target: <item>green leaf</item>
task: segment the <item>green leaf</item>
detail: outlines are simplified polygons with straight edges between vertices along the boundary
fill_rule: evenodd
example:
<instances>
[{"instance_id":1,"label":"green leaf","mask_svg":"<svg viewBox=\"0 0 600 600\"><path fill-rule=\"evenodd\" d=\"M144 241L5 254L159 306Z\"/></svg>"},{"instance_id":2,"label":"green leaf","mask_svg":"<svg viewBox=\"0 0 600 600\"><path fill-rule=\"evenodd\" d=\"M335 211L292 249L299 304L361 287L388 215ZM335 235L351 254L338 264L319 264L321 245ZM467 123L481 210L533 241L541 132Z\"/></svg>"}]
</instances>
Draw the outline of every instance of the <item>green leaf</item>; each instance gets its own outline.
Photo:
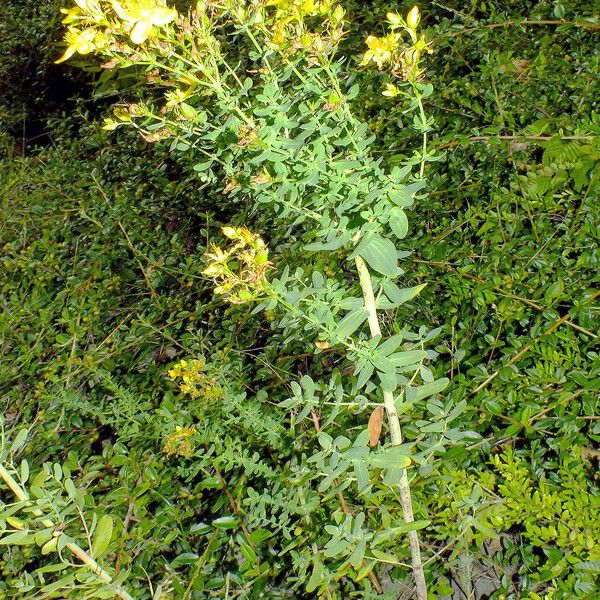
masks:
<instances>
[{"instance_id":1,"label":"green leaf","mask_svg":"<svg viewBox=\"0 0 600 600\"><path fill-rule=\"evenodd\" d=\"M17 453L25 445L28 435L29 431L27 428L23 428L18 432L13 441L10 447L9 451L9 455Z\"/></svg>"},{"instance_id":2,"label":"green leaf","mask_svg":"<svg viewBox=\"0 0 600 600\"><path fill-rule=\"evenodd\" d=\"M369 381L373 374L375 368L372 363L368 362L356 373L354 373L358 375L357 388L360 389Z\"/></svg>"},{"instance_id":3,"label":"green leaf","mask_svg":"<svg viewBox=\"0 0 600 600\"><path fill-rule=\"evenodd\" d=\"M397 334L388 338L377 346L377 351L381 353L386 356L388 356L394 352L400 345L402 343L403 339L402 335Z\"/></svg>"},{"instance_id":4,"label":"green leaf","mask_svg":"<svg viewBox=\"0 0 600 600\"><path fill-rule=\"evenodd\" d=\"M56 592L62 588L66 588L70 590L74 590L75 579L74 575L70 574L56 581L46 585L39 590L46 594L50 594Z\"/></svg>"},{"instance_id":5,"label":"green leaf","mask_svg":"<svg viewBox=\"0 0 600 600\"><path fill-rule=\"evenodd\" d=\"M377 234L373 234L363 245L359 245L357 249L358 254L365 260L372 269L388 277L396 277L398 274L398 266L397 251L395 245L388 239L384 238Z\"/></svg>"},{"instance_id":6,"label":"green leaf","mask_svg":"<svg viewBox=\"0 0 600 600\"><path fill-rule=\"evenodd\" d=\"M340 321L336 328L336 335L339 339L344 340L357 330L366 320L368 318L369 312L364 308L360 308L350 313Z\"/></svg>"},{"instance_id":7,"label":"green leaf","mask_svg":"<svg viewBox=\"0 0 600 600\"><path fill-rule=\"evenodd\" d=\"M33 534L30 534L28 530L22 531L17 531L5 536L0 539L0 545L26 545L34 543L35 539Z\"/></svg>"},{"instance_id":8,"label":"green leaf","mask_svg":"<svg viewBox=\"0 0 600 600\"><path fill-rule=\"evenodd\" d=\"M69 568L69 565L65 563L58 563L56 564L50 564L35 570L35 573L47 573L58 572Z\"/></svg>"},{"instance_id":9,"label":"green leaf","mask_svg":"<svg viewBox=\"0 0 600 600\"><path fill-rule=\"evenodd\" d=\"M371 357L371 362L378 371L392 375L395 375L396 367L395 363L391 359L394 355L388 358L381 353L377 352Z\"/></svg>"},{"instance_id":10,"label":"green leaf","mask_svg":"<svg viewBox=\"0 0 600 600\"><path fill-rule=\"evenodd\" d=\"M403 239L407 235L408 231L408 220L404 211L402 208L395 207L390 210L389 225L393 232L399 239Z\"/></svg>"},{"instance_id":11,"label":"green leaf","mask_svg":"<svg viewBox=\"0 0 600 600\"><path fill-rule=\"evenodd\" d=\"M544 300L548 303L562 294L564 288L564 284L562 280L558 278L558 280L549 286L544 295Z\"/></svg>"},{"instance_id":12,"label":"green leaf","mask_svg":"<svg viewBox=\"0 0 600 600\"><path fill-rule=\"evenodd\" d=\"M332 436L327 433L323 431L320 431L317 436L319 443L324 450L328 450L332 447L333 443L333 439Z\"/></svg>"},{"instance_id":13,"label":"green leaf","mask_svg":"<svg viewBox=\"0 0 600 600\"><path fill-rule=\"evenodd\" d=\"M366 548L366 541L364 538L359 540L356 547L350 556L348 560L353 567L358 568L361 564L363 560Z\"/></svg>"},{"instance_id":14,"label":"green leaf","mask_svg":"<svg viewBox=\"0 0 600 600\"><path fill-rule=\"evenodd\" d=\"M419 520L408 523L402 524L394 528L399 534L404 532L420 530L427 527L431 524L431 520Z\"/></svg>"},{"instance_id":15,"label":"green leaf","mask_svg":"<svg viewBox=\"0 0 600 600\"><path fill-rule=\"evenodd\" d=\"M411 464L411 458L406 453L406 448L399 446L394 446L385 449L377 453L371 453L369 460L371 466L378 468L392 469L393 468L405 468Z\"/></svg>"},{"instance_id":16,"label":"green leaf","mask_svg":"<svg viewBox=\"0 0 600 600\"><path fill-rule=\"evenodd\" d=\"M58 538L53 537L52 539L51 539L42 546L41 550L41 554L45 556L55 551L58 545Z\"/></svg>"},{"instance_id":17,"label":"green leaf","mask_svg":"<svg viewBox=\"0 0 600 600\"><path fill-rule=\"evenodd\" d=\"M407 402L416 402L441 392L449 385L449 378L441 378L433 382L416 387L406 386L405 395Z\"/></svg>"},{"instance_id":18,"label":"green leaf","mask_svg":"<svg viewBox=\"0 0 600 600\"><path fill-rule=\"evenodd\" d=\"M238 519L234 516L224 516L213 520L212 523L213 526L223 529L230 529L238 527Z\"/></svg>"},{"instance_id":19,"label":"green leaf","mask_svg":"<svg viewBox=\"0 0 600 600\"><path fill-rule=\"evenodd\" d=\"M199 560L199 555L194 553L182 553L174 558L170 565L174 566L194 564Z\"/></svg>"},{"instance_id":20,"label":"green leaf","mask_svg":"<svg viewBox=\"0 0 600 600\"><path fill-rule=\"evenodd\" d=\"M392 554L384 552L376 548L371 548L370 550L372 555L376 558L393 564L398 562L398 557Z\"/></svg>"},{"instance_id":21,"label":"green leaf","mask_svg":"<svg viewBox=\"0 0 600 600\"><path fill-rule=\"evenodd\" d=\"M28 462L25 459L21 461L20 468L20 475L21 483L25 484L28 481L30 472L29 466Z\"/></svg>"},{"instance_id":22,"label":"green leaf","mask_svg":"<svg viewBox=\"0 0 600 600\"><path fill-rule=\"evenodd\" d=\"M306 584L306 591L310 593L314 591L318 586L321 581L323 574L323 565L319 560L315 558L314 560L314 564L312 573Z\"/></svg>"},{"instance_id":23,"label":"green leaf","mask_svg":"<svg viewBox=\"0 0 600 600\"><path fill-rule=\"evenodd\" d=\"M390 191L388 194L390 201L400 207L405 207L413 205L413 192L406 186L402 186L398 188Z\"/></svg>"},{"instance_id":24,"label":"green leaf","mask_svg":"<svg viewBox=\"0 0 600 600\"><path fill-rule=\"evenodd\" d=\"M379 372L378 374L381 382L381 386L384 391L389 392L394 392L397 387L397 377L395 373L387 373Z\"/></svg>"},{"instance_id":25,"label":"green leaf","mask_svg":"<svg viewBox=\"0 0 600 600\"><path fill-rule=\"evenodd\" d=\"M100 558L106 551L111 541L113 530L113 521L111 517L107 515L103 515L100 519L95 530L92 543L92 556L95 558Z\"/></svg>"},{"instance_id":26,"label":"green leaf","mask_svg":"<svg viewBox=\"0 0 600 600\"><path fill-rule=\"evenodd\" d=\"M387 297L395 306L399 306L411 300L423 290L426 284L422 284L417 286L401 289L394 283L390 281L386 281L382 283L384 291Z\"/></svg>"},{"instance_id":27,"label":"green leaf","mask_svg":"<svg viewBox=\"0 0 600 600\"><path fill-rule=\"evenodd\" d=\"M417 363L423 360L427 357L426 351L422 350L415 350L411 351L399 352L393 354L389 356L389 361L394 365L394 369L397 368L406 366Z\"/></svg>"},{"instance_id":28,"label":"green leaf","mask_svg":"<svg viewBox=\"0 0 600 600\"><path fill-rule=\"evenodd\" d=\"M256 554L254 550L249 544L242 536L238 535L236 539L237 539L241 553L245 557L248 562L248 566L255 565L257 558Z\"/></svg>"}]
</instances>

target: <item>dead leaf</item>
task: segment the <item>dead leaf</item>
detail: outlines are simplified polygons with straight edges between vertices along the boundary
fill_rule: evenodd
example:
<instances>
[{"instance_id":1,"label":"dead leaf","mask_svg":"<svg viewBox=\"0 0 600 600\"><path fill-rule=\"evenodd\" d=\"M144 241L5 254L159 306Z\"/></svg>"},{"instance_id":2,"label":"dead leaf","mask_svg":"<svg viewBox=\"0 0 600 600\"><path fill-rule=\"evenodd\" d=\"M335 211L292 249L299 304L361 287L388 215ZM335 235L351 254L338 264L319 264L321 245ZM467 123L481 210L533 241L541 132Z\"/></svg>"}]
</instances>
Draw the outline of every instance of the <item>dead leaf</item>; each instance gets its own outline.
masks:
<instances>
[{"instance_id":1,"label":"dead leaf","mask_svg":"<svg viewBox=\"0 0 600 600\"><path fill-rule=\"evenodd\" d=\"M384 410L382 406L378 406L372 413L370 417L368 422L369 438L369 445L373 447L378 445L382 430Z\"/></svg>"}]
</instances>

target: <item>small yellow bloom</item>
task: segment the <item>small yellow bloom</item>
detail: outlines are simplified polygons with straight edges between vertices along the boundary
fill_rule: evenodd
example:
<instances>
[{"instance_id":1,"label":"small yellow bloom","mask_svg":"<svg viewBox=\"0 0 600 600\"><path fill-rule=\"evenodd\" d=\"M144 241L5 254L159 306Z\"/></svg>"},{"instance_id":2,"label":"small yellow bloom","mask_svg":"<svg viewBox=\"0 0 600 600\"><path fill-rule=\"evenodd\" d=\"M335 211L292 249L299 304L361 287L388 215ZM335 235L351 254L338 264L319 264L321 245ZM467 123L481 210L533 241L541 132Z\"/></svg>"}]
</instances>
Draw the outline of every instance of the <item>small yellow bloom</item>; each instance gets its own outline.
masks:
<instances>
[{"instance_id":1,"label":"small yellow bloom","mask_svg":"<svg viewBox=\"0 0 600 600\"><path fill-rule=\"evenodd\" d=\"M396 97L400 92L396 86L390 83L387 83L385 90L381 94L387 97Z\"/></svg>"},{"instance_id":2,"label":"small yellow bloom","mask_svg":"<svg viewBox=\"0 0 600 600\"><path fill-rule=\"evenodd\" d=\"M369 35L366 40L366 43L369 49L364 55L361 65L365 65L371 62L375 62L379 69L382 69L385 64L391 61L393 53L397 46L398 40L398 36L392 33L385 37L379 39L377 36Z\"/></svg>"},{"instance_id":3,"label":"small yellow bloom","mask_svg":"<svg viewBox=\"0 0 600 600\"><path fill-rule=\"evenodd\" d=\"M58 64L67 60L76 53L84 55L92 52L103 45L106 39L104 35L95 29L89 28L80 30L73 27L67 30L65 36L68 46L64 53L55 63Z\"/></svg>"},{"instance_id":4,"label":"small yellow bloom","mask_svg":"<svg viewBox=\"0 0 600 600\"><path fill-rule=\"evenodd\" d=\"M408 27L414 30L418 27L420 20L420 13L418 7L414 6L410 11L407 16L406 20Z\"/></svg>"},{"instance_id":5,"label":"small yellow bloom","mask_svg":"<svg viewBox=\"0 0 600 600\"><path fill-rule=\"evenodd\" d=\"M159 0L123 0L120 2L117 0L111 0L111 4L115 12L121 20L131 26L129 33L131 41L135 44L140 44L150 37L155 34L156 28L164 26L174 20L177 16L177 12L173 9L166 6Z\"/></svg>"}]
</instances>

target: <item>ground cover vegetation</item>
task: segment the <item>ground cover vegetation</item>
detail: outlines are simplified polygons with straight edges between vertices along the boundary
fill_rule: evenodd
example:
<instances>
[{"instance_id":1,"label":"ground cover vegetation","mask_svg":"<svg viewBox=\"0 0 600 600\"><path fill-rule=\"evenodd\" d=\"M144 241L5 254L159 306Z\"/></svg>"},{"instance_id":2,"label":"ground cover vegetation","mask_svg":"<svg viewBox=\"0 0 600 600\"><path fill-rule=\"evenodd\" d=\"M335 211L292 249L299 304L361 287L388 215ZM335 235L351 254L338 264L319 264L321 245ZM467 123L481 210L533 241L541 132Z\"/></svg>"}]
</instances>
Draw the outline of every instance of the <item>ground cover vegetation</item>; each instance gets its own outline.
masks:
<instances>
[{"instance_id":1,"label":"ground cover vegetation","mask_svg":"<svg viewBox=\"0 0 600 600\"><path fill-rule=\"evenodd\" d=\"M1 251L0 378L3 405L0 460L0 598L595 598L598 591L597 405L600 388L598 345L598 258L600 150L598 16L594 2L493 2L412 4L307 2L185 2L82 0L75 2L9 2L0 40Z\"/></svg>"}]
</instances>

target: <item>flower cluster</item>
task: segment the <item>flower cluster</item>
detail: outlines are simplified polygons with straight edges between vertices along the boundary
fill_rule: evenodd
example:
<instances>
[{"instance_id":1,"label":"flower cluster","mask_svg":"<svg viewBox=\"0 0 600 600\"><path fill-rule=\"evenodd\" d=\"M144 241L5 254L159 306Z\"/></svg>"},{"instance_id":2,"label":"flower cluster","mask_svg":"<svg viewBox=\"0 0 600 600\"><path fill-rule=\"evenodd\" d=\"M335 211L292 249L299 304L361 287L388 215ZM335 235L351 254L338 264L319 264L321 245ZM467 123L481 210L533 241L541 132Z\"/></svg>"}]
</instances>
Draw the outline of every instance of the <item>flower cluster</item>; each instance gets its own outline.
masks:
<instances>
[{"instance_id":1,"label":"flower cluster","mask_svg":"<svg viewBox=\"0 0 600 600\"><path fill-rule=\"evenodd\" d=\"M213 251L205 256L208 264L203 273L211 278L216 283L215 293L225 296L231 303L238 304L257 299L267 288L266 272L270 266L268 259L268 250L263 240L258 235L251 233L247 228L224 227L222 230L225 236L235 243L228 249L224 250L213 244Z\"/></svg>"},{"instance_id":2,"label":"flower cluster","mask_svg":"<svg viewBox=\"0 0 600 600\"><path fill-rule=\"evenodd\" d=\"M271 49L280 51L285 54L297 51L303 51L312 56L328 52L335 49L342 37L345 12L342 6L333 0L198 0L195 7L196 12L207 15L213 23L217 22L234 24L246 31L252 30L253 34L258 33L262 41Z\"/></svg>"},{"instance_id":3,"label":"flower cluster","mask_svg":"<svg viewBox=\"0 0 600 600\"><path fill-rule=\"evenodd\" d=\"M166 438L164 443L163 450L167 456L173 456L188 457L192 455L194 451L194 448L192 444L192 439L197 430L192 427L184 427L176 426L175 431Z\"/></svg>"},{"instance_id":4,"label":"flower cluster","mask_svg":"<svg viewBox=\"0 0 600 600\"><path fill-rule=\"evenodd\" d=\"M169 377L174 381L179 381L179 390L194 399L201 398L205 403L210 404L222 399L224 395L224 391L217 381L216 377L210 375L206 369L206 362L203 358L188 360L182 360L171 368L168 372Z\"/></svg>"},{"instance_id":5,"label":"flower cluster","mask_svg":"<svg viewBox=\"0 0 600 600\"><path fill-rule=\"evenodd\" d=\"M419 9L415 5L405 18L395 13L388 13L387 18L393 32L382 38L371 35L367 37L366 42L368 49L363 55L362 66L373 63L381 70L387 65L391 66L392 75L406 81L415 83L421 79L423 72L420 68L420 62L423 52L432 52L423 35L418 36L416 31L420 21ZM395 86L389 84L384 95L393 96L399 93ZM408 33L411 41L411 45L405 45L402 41L402 31Z\"/></svg>"},{"instance_id":6,"label":"flower cluster","mask_svg":"<svg viewBox=\"0 0 600 600\"><path fill-rule=\"evenodd\" d=\"M62 22L68 26L65 37L68 46L62 57L55 62L59 63L65 61L77 53L86 54L107 49L118 44L122 36L126 36L133 44L138 45L157 34L158 30L176 19L177 13L174 9L167 7L164 0L75 0L76 6L69 9L60 9L66 15Z\"/></svg>"},{"instance_id":7,"label":"flower cluster","mask_svg":"<svg viewBox=\"0 0 600 600\"><path fill-rule=\"evenodd\" d=\"M327 52L336 47L343 35L343 25L344 11L341 5L335 5L332 0L277 0L270 2L277 7L273 24L271 28L272 34L271 42L278 48L289 47L295 50L302 50L307 51L314 55ZM307 17L318 17L322 19L319 30L311 30L307 23Z\"/></svg>"}]
</instances>

